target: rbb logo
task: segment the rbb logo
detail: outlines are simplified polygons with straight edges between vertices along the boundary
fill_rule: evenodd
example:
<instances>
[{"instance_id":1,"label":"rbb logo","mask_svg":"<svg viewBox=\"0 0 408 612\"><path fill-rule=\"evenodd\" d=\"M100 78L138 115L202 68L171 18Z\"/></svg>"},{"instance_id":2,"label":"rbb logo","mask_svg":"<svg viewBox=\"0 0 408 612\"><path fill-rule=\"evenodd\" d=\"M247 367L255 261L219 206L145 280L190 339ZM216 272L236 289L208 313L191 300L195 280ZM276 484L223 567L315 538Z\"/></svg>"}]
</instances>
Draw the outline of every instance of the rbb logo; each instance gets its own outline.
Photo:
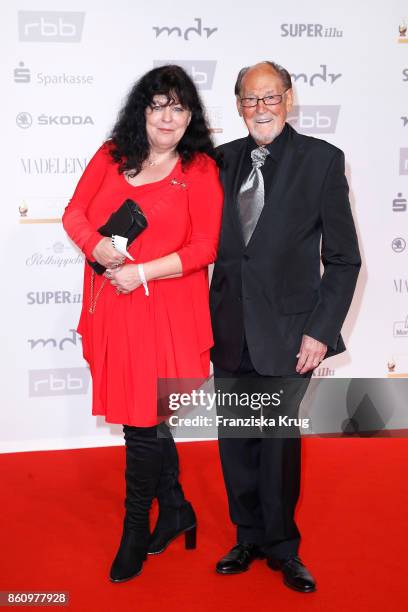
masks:
<instances>
[{"instance_id":1,"label":"rbb logo","mask_svg":"<svg viewBox=\"0 0 408 612\"><path fill-rule=\"evenodd\" d=\"M191 68L191 76L195 84L199 87L203 88L203 89L207 88L209 78L207 72L200 70L199 70L197 66L193 65Z\"/></svg>"},{"instance_id":2,"label":"rbb logo","mask_svg":"<svg viewBox=\"0 0 408 612\"><path fill-rule=\"evenodd\" d=\"M82 367L78 368L69 368L29 370L29 397L59 396L70 395L86 394L89 386L90 376L88 368Z\"/></svg>"},{"instance_id":3,"label":"rbb logo","mask_svg":"<svg viewBox=\"0 0 408 612\"><path fill-rule=\"evenodd\" d=\"M306 134L313 133L321 134L326 133L334 133L336 130L340 107L339 105L320 106L310 105L304 105L302 106L294 106L288 117L293 126Z\"/></svg>"},{"instance_id":4,"label":"rbb logo","mask_svg":"<svg viewBox=\"0 0 408 612\"><path fill-rule=\"evenodd\" d=\"M185 69L199 89L208 90L212 88L215 72L216 64L216 60L172 60L154 60L153 64L155 68L158 67L169 64L177 64Z\"/></svg>"},{"instance_id":5,"label":"rbb logo","mask_svg":"<svg viewBox=\"0 0 408 612\"><path fill-rule=\"evenodd\" d=\"M19 40L25 42L80 42L82 34L85 12L32 11L18 11Z\"/></svg>"},{"instance_id":6,"label":"rbb logo","mask_svg":"<svg viewBox=\"0 0 408 612\"><path fill-rule=\"evenodd\" d=\"M400 158L399 171L400 175L408 175L408 148L401 148L400 151Z\"/></svg>"},{"instance_id":7,"label":"rbb logo","mask_svg":"<svg viewBox=\"0 0 408 612\"><path fill-rule=\"evenodd\" d=\"M326 130L331 127L332 122L329 116L326 116L317 111L315 116L307 115L303 112L300 113L299 118L299 124L301 128L308 129L312 129L314 128Z\"/></svg>"}]
</instances>

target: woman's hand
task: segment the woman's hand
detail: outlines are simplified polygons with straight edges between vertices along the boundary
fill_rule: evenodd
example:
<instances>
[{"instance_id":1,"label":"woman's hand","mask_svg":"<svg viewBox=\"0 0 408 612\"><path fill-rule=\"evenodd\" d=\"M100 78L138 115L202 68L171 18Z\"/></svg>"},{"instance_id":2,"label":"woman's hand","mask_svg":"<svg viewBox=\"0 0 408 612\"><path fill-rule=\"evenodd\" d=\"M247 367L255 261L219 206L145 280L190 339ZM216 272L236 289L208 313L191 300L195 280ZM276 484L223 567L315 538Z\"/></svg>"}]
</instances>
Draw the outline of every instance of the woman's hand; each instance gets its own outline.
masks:
<instances>
[{"instance_id":1,"label":"woman's hand","mask_svg":"<svg viewBox=\"0 0 408 612\"><path fill-rule=\"evenodd\" d=\"M129 264L127 265L116 268L107 269L105 273L106 278L108 278L113 286L116 287L117 292L127 294L139 287L142 283L138 273L137 266Z\"/></svg>"},{"instance_id":2,"label":"woman's hand","mask_svg":"<svg viewBox=\"0 0 408 612\"><path fill-rule=\"evenodd\" d=\"M107 268L111 268L115 266L119 265L124 262L124 257L112 246L112 242L110 238L104 236L96 246L93 251L92 255L97 262Z\"/></svg>"}]
</instances>

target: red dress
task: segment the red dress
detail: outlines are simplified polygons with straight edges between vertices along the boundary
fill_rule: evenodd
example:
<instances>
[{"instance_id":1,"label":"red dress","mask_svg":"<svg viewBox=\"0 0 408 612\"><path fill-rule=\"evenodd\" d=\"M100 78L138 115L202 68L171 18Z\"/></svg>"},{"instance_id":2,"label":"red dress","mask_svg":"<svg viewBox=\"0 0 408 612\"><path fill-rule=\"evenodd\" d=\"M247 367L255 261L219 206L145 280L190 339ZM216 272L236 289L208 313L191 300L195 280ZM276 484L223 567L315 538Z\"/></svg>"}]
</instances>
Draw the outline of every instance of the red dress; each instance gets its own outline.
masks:
<instances>
[{"instance_id":1,"label":"red dress","mask_svg":"<svg viewBox=\"0 0 408 612\"><path fill-rule=\"evenodd\" d=\"M101 236L96 230L128 198L135 200L146 215L148 227L128 249L137 263L143 263L176 252L182 261L182 277L150 281L148 298L142 286L130 293L117 295L113 286L108 281L98 297L94 314L89 314L91 270L85 263L83 304L78 330L82 336L84 357L90 365L93 385L93 415L104 415L107 422L149 427L157 423L157 378L193 378L209 376L209 350L213 343L209 309L208 274L207 266L215 260L221 221L223 194L215 161L200 153L184 171L180 161L164 180L139 186L130 185L110 156L106 142L90 161L63 215L63 225L68 234L89 259ZM95 275L94 296L105 278ZM134 265L126 259L126 265Z\"/></svg>"}]
</instances>

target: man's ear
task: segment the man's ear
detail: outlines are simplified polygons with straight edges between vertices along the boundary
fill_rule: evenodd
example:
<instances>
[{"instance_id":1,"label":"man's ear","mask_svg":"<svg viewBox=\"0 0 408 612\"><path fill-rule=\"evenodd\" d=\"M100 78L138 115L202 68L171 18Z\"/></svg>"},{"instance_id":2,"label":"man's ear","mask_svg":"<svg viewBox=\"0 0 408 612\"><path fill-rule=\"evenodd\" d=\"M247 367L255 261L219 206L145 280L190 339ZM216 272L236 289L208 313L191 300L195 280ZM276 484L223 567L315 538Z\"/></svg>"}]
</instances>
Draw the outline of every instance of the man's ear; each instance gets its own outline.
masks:
<instances>
[{"instance_id":1,"label":"man's ear","mask_svg":"<svg viewBox=\"0 0 408 612\"><path fill-rule=\"evenodd\" d=\"M285 106L286 104L286 111L288 114L292 110L293 104L293 90L291 87L286 93L285 95L286 99Z\"/></svg>"}]
</instances>

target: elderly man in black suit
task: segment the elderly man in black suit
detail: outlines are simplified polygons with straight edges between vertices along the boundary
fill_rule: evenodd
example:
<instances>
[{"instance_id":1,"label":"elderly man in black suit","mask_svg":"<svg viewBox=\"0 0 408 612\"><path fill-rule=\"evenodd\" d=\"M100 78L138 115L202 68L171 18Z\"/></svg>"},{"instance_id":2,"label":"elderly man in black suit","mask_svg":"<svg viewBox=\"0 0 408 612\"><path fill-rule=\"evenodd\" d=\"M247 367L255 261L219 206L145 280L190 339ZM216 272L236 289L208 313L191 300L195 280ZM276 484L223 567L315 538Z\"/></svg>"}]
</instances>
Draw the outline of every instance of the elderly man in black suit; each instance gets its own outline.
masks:
<instances>
[{"instance_id":1,"label":"elderly man in black suit","mask_svg":"<svg viewBox=\"0 0 408 612\"><path fill-rule=\"evenodd\" d=\"M291 396L290 414L296 414L313 369L325 358L343 352L345 348L340 332L352 299L361 263L357 239L349 202L343 152L325 141L299 134L285 121L293 103L291 77L287 70L275 63L268 61L240 70L235 89L237 108L249 131L248 136L220 146L224 160L221 175L225 193L223 221L218 254L211 285L211 310L215 345L212 351L215 381L225 378L244 379L254 377L280 383L286 380L302 384ZM300 592L313 592L317 586L314 579L298 556L300 534L294 519L300 484L300 436L220 437L219 446L231 517L237 528L237 544L217 564L217 573L234 574L247 570L254 559L266 557L269 568L281 571L286 585ZM325 272L319 273L321 262Z\"/></svg>"}]
</instances>

